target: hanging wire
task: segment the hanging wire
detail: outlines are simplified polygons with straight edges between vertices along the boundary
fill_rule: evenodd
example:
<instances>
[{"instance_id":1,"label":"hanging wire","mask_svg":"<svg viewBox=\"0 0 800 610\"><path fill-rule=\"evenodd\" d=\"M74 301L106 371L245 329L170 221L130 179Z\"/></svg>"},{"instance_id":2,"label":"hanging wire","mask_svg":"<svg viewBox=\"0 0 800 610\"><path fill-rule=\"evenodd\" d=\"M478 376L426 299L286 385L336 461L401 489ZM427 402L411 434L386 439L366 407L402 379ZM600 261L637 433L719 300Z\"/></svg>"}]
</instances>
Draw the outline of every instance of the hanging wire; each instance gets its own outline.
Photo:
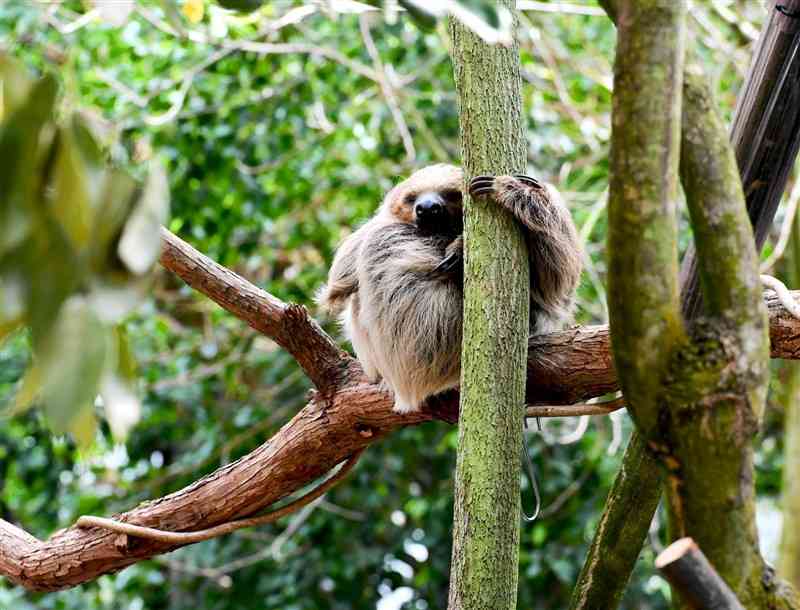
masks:
<instances>
[{"instance_id":1,"label":"hanging wire","mask_svg":"<svg viewBox=\"0 0 800 610\"><path fill-rule=\"evenodd\" d=\"M523 432L522 449L523 459L528 478L531 484L534 493L535 501L535 507L534 512L530 515L525 511L524 504L522 506L522 513L523 519L527 522L532 522L536 520L540 513L541 509L541 498L532 458L531 457L528 446L526 442L524 433L528 428L528 420L527 416L523 416ZM541 431L541 426L538 416L536 419L539 430Z\"/></svg>"}]
</instances>

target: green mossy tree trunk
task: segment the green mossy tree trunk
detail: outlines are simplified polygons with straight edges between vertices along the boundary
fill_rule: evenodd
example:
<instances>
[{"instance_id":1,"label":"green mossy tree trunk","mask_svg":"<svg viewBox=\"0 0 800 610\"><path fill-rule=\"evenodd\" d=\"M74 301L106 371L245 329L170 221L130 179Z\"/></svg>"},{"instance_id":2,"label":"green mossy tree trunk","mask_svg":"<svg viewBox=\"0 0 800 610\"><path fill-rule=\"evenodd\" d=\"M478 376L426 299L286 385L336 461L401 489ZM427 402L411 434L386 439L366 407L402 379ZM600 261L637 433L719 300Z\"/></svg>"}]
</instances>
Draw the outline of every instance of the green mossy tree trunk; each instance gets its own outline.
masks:
<instances>
[{"instance_id":1,"label":"green mossy tree trunk","mask_svg":"<svg viewBox=\"0 0 800 610\"><path fill-rule=\"evenodd\" d=\"M786 579L796 588L800 588L800 530L797 526L797 517L800 513L800 424L800 363L792 361L781 361L780 366L780 375L782 386L779 400L784 409L784 456L782 488L782 506L783 520L778 568L779 575ZM783 279L790 288L797 288L800 284L800 216L795 215L791 238L785 255L783 267Z\"/></svg>"},{"instance_id":2,"label":"green mossy tree trunk","mask_svg":"<svg viewBox=\"0 0 800 610\"><path fill-rule=\"evenodd\" d=\"M450 610L513 610L516 606L518 575L520 508L519 484L528 325L528 264L522 233L510 216L493 203L465 198L465 256L464 323L458 453L456 474L453 543L449 606ZM499 175L525 171L526 151L522 115L520 65L518 47L490 46L454 20L450 25L453 63L460 110L462 160L466 180L481 174ZM506 0L502 3L513 11L513 3Z\"/></svg>"},{"instance_id":3,"label":"green mossy tree trunk","mask_svg":"<svg viewBox=\"0 0 800 610\"><path fill-rule=\"evenodd\" d=\"M758 273L758 261L736 161L723 124L697 66L687 67L684 82L683 55L686 3L682 0L622 0L615 4L618 27L609 206L609 303L614 359L629 409L649 451L659 459L665 472L671 538L691 535L746 608L794 608L794 598L777 584L759 554L755 520L752 441L762 414L767 380L768 346L765 309ZM694 235L703 301L703 318L686 323L681 319L677 288L676 195L680 128L683 133L680 149L680 168ZM681 99L685 104L681 122Z\"/></svg>"},{"instance_id":4,"label":"green mossy tree trunk","mask_svg":"<svg viewBox=\"0 0 800 610\"><path fill-rule=\"evenodd\" d=\"M735 315L739 303L757 316L743 316L745 334L758 335L757 304L753 305L755 295L752 252L746 244L752 237L741 220L740 193L727 143L727 129L719 118L701 73L687 65L684 74L683 121L681 170L684 187L689 194L698 239L708 244L702 261L696 260L693 246L684 258L683 279L684 314L689 329L698 315L703 315L701 295L712 294L709 304L719 323L719 312ZM779 87L775 79L794 61L791 51L797 21L773 9L762 31L736 113L733 139L737 144L737 159L761 159L739 167L743 179L748 179L748 204L753 222L762 228L771 221L786 174L783 169L792 165L797 151L786 142L796 137L786 107L791 105L791 96L785 95L764 115L766 103ZM624 567L631 566L647 531L648 513L655 509L655 501L627 504L624 490L653 485L655 458L643 459L632 447L640 438L634 437L623 461L619 478L627 480L625 487L615 482L573 596L571 608L614 607L622 592L627 576ZM776 608L793 606L792 593L773 578L756 553L746 553L744 562L722 544L720 554L724 565L727 558L751 569L750 587L756 592L755 575L763 574L764 598ZM743 490L750 486L752 471L747 465L753 449L741 445L742 434L736 435L732 453L742 457ZM759 385L761 359L756 340L751 374L738 371L745 393ZM702 526L702 512L714 513L712 505L703 506L704 493L702 484L693 491L696 518L678 519L684 523L696 521ZM717 465L717 447L707 446L711 466L691 469L715 484ZM675 473L669 478L671 506L682 506L684 500L672 501L682 493L688 497L685 483ZM625 0L599 0L613 21L618 22ZM658 441L651 452L669 469L679 467L676 451L660 454ZM610 532L618 532L633 548L614 545L612 554L603 553ZM780 130L776 135L752 134L766 121ZM756 538L751 523L740 529L739 541ZM738 257L741 243L745 266L735 269L724 260ZM745 409L737 414L749 420L758 412L759 397L750 406L757 408L749 416ZM721 529L714 519L706 519L705 530ZM800 6L800 1L784 2L790 12ZM702 287L693 281L693 271L702 276ZM707 411L719 403L712 399L704 405ZM747 501L743 510L736 510L740 517L748 515ZM693 465L704 458L698 453L691 457ZM729 218L714 225L715 216ZM613 583L602 577L614 573ZM704 384L697 384L696 391L704 392ZM719 300L733 300L734 308ZM733 570L725 578L737 578ZM729 241L723 232L732 230ZM717 501L724 498L724 494L716 493ZM685 356L677 349L676 359ZM711 353L705 355L711 363Z\"/></svg>"}]
</instances>

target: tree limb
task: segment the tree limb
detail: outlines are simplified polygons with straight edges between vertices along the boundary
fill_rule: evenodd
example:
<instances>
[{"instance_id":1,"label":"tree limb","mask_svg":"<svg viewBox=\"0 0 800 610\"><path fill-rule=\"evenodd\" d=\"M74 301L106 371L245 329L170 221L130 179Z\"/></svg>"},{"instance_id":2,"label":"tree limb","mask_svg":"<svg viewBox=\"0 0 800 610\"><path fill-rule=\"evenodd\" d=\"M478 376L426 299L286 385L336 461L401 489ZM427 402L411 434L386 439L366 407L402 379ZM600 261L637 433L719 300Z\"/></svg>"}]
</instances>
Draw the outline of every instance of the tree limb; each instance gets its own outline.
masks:
<instances>
[{"instance_id":1,"label":"tree limb","mask_svg":"<svg viewBox=\"0 0 800 610\"><path fill-rule=\"evenodd\" d=\"M617 608L642 546L642 531L647 532L661 495L662 471L655 456L649 451L641 435L635 430L629 442L618 474L609 493L607 502L571 597L570 610L594 610L600 608Z\"/></svg>"},{"instance_id":2,"label":"tree limb","mask_svg":"<svg viewBox=\"0 0 800 610\"><path fill-rule=\"evenodd\" d=\"M357 462L363 449L350 456L337 473L315 487L309 492L280 508L254 517L233 520L207 529L185 532L175 532L129 524L111 519L92 516L81 516L75 524L81 528L98 527L121 534L175 544L186 545L225 535L237 530L271 523L311 503L323 495L350 472Z\"/></svg>"},{"instance_id":3,"label":"tree limb","mask_svg":"<svg viewBox=\"0 0 800 610\"><path fill-rule=\"evenodd\" d=\"M311 319L294 341L286 342L301 361L312 361L312 354L303 352L303 346L332 345L341 356L334 372L336 383L320 383L329 390L326 395L318 392L294 418L259 448L181 490L143 504L114 518L118 521L175 532L193 532L253 515L323 476L338 463L402 427L436 419L451 422L457 421L458 397L456 391L429 400L424 411L400 415L392 410L392 397L378 386L368 383L357 361L341 352ZM119 570L138 561L179 548L179 544L133 537L99 528L68 527L41 541L13 524L0 519L0 574L31 590L49 591L67 588ZM618 390L609 350L608 328L604 326L581 327L529 339L528 388L529 402L557 404L575 402ZM165 231L165 247L161 263L230 312L271 338L283 337L298 318L285 315L289 305L264 292L231 271L220 266ZM772 292L765 297L770 314L773 358L800 359L800 322L784 309ZM792 294L800 303L800 290Z\"/></svg>"},{"instance_id":4,"label":"tree limb","mask_svg":"<svg viewBox=\"0 0 800 610\"><path fill-rule=\"evenodd\" d=\"M207 257L166 229L162 227L163 248L160 261L163 266L172 271L192 287L205 295L264 335L272 339L292 355L319 391L324 392L344 380L340 377L347 372L347 355L307 312L305 307L294 304L287 304L245 280L235 273Z\"/></svg>"},{"instance_id":5,"label":"tree limb","mask_svg":"<svg viewBox=\"0 0 800 610\"><path fill-rule=\"evenodd\" d=\"M617 24L617 48L615 61L608 212L608 292L609 320L614 334L613 353L620 370L622 390L630 402L630 412L645 437L657 424L662 384L674 353L687 342L679 301L676 203L678 174L686 1L663 0L631 1L620 2Z\"/></svg>"},{"instance_id":6,"label":"tree limb","mask_svg":"<svg viewBox=\"0 0 800 610\"><path fill-rule=\"evenodd\" d=\"M655 562L656 566L668 580L672 586L691 607L713 610L745 610L733 592L719 575L692 538L685 537L677 540L660 553Z\"/></svg>"}]
</instances>

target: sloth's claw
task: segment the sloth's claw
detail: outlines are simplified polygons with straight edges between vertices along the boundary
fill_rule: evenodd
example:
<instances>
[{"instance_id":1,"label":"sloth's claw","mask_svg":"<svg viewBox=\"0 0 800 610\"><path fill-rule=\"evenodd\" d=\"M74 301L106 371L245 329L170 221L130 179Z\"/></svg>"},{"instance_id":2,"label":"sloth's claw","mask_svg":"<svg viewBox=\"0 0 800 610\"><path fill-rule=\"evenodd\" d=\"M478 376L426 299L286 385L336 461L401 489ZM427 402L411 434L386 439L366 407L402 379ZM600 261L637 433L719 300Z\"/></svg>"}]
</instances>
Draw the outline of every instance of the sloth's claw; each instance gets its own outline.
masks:
<instances>
[{"instance_id":1,"label":"sloth's claw","mask_svg":"<svg viewBox=\"0 0 800 610\"><path fill-rule=\"evenodd\" d=\"M490 195L494 192L495 184L495 178L492 176L477 176L470 181L469 190L470 196L477 197Z\"/></svg>"},{"instance_id":2,"label":"sloth's claw","mask_svg":"<svg viewBox=\"0 0 800 610\"><path fill-rule=\"evenodd\" d=\"M520 182L528 186L536 188L542 188L542 184L536 179L524 174L514 174L514 178L515 178Z\"/></svg>"},{"instance_id":3,"label":"sloth's claw","mask_svg":"<svg viewBox=\"0 0 800 610\"><path fill-rule=\"evenodd\" d=\"M460 272L463 261L462 256L458 253L446 255L433 270L434 274L446 275L449 276L456 272Z\"/></svg>"}]
</instances>

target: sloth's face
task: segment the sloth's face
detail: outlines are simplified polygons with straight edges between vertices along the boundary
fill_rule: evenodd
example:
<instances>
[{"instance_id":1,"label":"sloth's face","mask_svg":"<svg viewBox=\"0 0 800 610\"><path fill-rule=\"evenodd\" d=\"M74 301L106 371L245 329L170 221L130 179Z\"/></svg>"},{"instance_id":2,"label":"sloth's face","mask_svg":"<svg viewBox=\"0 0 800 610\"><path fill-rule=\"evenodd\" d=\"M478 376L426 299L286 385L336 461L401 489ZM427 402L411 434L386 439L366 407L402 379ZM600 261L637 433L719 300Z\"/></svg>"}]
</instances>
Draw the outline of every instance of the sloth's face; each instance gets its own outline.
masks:
<instances>
[{"instance_id":1,"label":"sloth's face","mask_svg":"<svg viewBox=\"0 0 800 610\"><path fill-rule=\"evenodd\" d=\"M463 232L462 190L463 184L463 175L460 168L452 165L438 164L420 169L392 189L384 200L383 209L393 220L412 225L425 235L444 235L454 237Z\"/></svg>"},{"instance_id":2,"label":"sloth's face","mask_svg":"<svg viewBox=\"0 0 800 610\"><path fill-rule=\"evenodd\" d=\"M434 235L442 234L449 235L460 235L463 231L462 193L455 188L435 191L427 191L417 194L410 195L406 204L410 206L414 224L424 233Z\"/></svg>"}]
</instances>

